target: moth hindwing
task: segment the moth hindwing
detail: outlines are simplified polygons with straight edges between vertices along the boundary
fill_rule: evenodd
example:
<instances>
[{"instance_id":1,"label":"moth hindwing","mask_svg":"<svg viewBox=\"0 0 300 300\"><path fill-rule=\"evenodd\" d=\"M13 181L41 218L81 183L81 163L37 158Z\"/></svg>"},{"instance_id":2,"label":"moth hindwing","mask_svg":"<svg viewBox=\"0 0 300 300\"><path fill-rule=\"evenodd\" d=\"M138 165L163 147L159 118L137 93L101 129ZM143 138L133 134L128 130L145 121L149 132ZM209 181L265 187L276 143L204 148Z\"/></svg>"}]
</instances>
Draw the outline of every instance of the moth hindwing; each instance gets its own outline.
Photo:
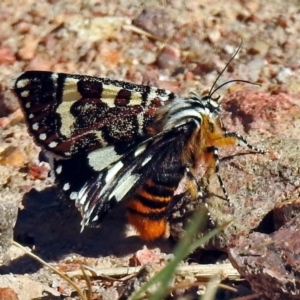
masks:
<instances>
[{"instance_id":1,"label":"moth hindwing","mask_svg":"<svg viewBox=\"0 0 300 300\"><path fill-rule=\"evenodd\" d=\"M53 172L61 189L78 207L83 217L83 225L95 224L104 217L114 204L122 200L126 201L128 219L144 239L151 240L168 235L167 216L169 207L180 181L185 177L188 183L186 188L195 200L202 189L198 185L195 175L198 161L206 161L208 170L215 171L227 200L230 201L218 171L218 148L239 144L260 152L260 150L248 144L246 140L236 133L226 131L219 117L220 105L217 98L212 97L214 90L202 98L193 93L184 98L162 89L102 78L40 71L29 71L24 73L14 82L13 89L18 98L25 117L29 132L34 138L36 143L53 155Z\"/></svg>"}]
</instances>

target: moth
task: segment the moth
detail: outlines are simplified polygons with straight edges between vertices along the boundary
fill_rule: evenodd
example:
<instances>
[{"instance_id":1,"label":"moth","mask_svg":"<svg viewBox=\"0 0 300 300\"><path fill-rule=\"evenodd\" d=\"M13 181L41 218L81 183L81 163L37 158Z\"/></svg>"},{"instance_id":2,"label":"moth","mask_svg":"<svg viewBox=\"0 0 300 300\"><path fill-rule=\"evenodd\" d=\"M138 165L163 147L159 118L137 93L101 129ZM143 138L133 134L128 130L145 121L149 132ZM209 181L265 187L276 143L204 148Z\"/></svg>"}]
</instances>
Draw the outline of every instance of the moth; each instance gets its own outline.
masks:
<instances>
[{"instance_id":1,"label":"moth","mask_svg":"<svg viewBox=\"0 0 300 300\"><path fill-rule=\"evenodd\" d=\"M227 132L221 122L219 97L212 97L216 90L213 85L208 94L202 97L192 93L185 98L163 89L97 77L40 71L27 71L19 76L14 82L12 88L18 99L24 115L28 130L38 145L49 152L53 159L52 171L56 177L56 182L65 195L75 203L81 213L83 226L97 224L117 202L126 201L128 221L134 226L143 239L152 240L165 236L168 230L167 212L179 183L183 178L187 178L189 191L194 199L199 198L200 189L195 176L196 167L200 160L205 161L207 169L216 174L226 198L229 198L219 173L219 148L234 145L241 145L258 152L262 151L248 144L244 138L235 132Z\"/></svg>"}]
</instances>

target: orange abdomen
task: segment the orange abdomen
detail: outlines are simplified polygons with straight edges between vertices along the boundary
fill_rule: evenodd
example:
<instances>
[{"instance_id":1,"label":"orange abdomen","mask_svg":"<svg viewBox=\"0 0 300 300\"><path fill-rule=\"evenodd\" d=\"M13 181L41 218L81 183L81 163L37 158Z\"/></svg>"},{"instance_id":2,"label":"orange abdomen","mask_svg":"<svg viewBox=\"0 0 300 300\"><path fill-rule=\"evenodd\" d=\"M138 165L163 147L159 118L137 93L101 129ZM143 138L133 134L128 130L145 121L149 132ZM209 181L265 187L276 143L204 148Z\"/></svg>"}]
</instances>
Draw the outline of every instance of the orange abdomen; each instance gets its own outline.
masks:
<instances>
[{"instance_id":1,"label":"orange abdomen","mask_svg":"<svg viewBox=\"0 0 300 300\"><path fill-rule=\"evenodd\" d=\"M173 195L184 173L180 172L167 174L163 172L154 174L139 187L133 197L129 198L127 207L128 211L128 218L129 222L139 233L142 239L147 240L153 240L162 237L166 237L167 233L167 209L173 197Z\"/></svg>"}]
</instances>

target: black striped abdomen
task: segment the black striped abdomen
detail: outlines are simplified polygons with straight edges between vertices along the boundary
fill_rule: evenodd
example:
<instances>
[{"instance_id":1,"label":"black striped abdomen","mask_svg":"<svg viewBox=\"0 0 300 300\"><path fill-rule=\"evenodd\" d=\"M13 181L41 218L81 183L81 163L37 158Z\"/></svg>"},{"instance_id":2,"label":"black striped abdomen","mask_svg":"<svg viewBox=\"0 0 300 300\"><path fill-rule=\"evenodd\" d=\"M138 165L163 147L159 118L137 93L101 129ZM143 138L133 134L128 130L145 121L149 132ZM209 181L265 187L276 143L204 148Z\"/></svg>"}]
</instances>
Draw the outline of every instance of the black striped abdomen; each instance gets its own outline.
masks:
<instances>
[{"instance_id":1,"label":"black striped abdomen","mask_svg":"<svg viewBox=\"0 0 300 300\"><path fill-rule=\"evenodd\" d=\"M173 195L178 186L178 185L184 174L184 169L180 162L180 158L178 157L177 161L170 162L168 166L164 165L169 161L164 161L163 165L152 171L150 175L137 190L135 194L131 197L129 199L127 207L128 209L128 219L130 224L134 226L144 240L152 240L166 235L167 228L166 213L168 207L173 197Z\"/></svg>"}]
</instances>

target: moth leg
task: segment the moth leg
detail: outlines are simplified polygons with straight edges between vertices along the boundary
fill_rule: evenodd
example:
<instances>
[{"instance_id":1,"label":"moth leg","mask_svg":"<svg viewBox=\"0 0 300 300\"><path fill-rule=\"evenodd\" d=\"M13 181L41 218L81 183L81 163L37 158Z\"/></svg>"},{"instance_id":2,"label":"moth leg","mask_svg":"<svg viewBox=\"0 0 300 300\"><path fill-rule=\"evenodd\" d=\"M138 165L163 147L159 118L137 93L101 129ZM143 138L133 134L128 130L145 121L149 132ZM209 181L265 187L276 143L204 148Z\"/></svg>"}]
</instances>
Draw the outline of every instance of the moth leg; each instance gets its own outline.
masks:
<instances>
[{"instance_id":1,"label":"moth leg","mask_svg":"<svg viewBox=\"0 0 300 300\"><path fill-rule=\"evenodd\" d=\"M199 198L203 198L204 194L203 192L203 188L199 183L195 176L191 171L189 167L187 166L185 170L185 176L187 177L188 181L188 185L187 189L190 194L194 199Z\"/></svg>"},{"instance_id":2,"label":"moth leg","mask_svg":"<svg viewBox=\"0 0 300 300\"><path fill-rule=\"evenodd\" d=\"M250 144L249 143L243 136L235 132L227 132L225 129L224 138L233 138L237 141L237 145L240 146L250 149L252 151L263 154L267 152L266 151Z\"/></svg>"},{"instance_id":3,"label":"moth leg","mask_svg":"<svg viewBox=\"0 0 300 300\"><path fill-rule=\"evenodd\" d=\"M220 185L223 191L223 193L227 202L228 202L231 207L232 203L230 199L222 179L219 173L219 161L220 163L219 155L219 151L217 147L213 146L206 148L206 155L207 155L206 159L208 164L208 168L207 173L208 171L210 176L213 173L215 173L218 179Z\"/></svg>"},{"instance_id":4,"label":"moth leg","mask_svg":"<svg viewBox=\"0 0 300 300\"><path fill-rule=\"evenodd\" d=\"M219 124L224 134L223 138L220 140L227 140L225 139L231 140L235 140L237 145L242 147L250 149L250 150L255 152L264 154L266 151L250 144L249 143L243 136L238 133L234 132L228 132L226 128L221 120L219 120Z\"/></svg>"},{"instance_id":5,"label":"moth leg","mask_svg":"<svg viewBox=\"0 0 300 300\"><path fill-rule=\"evenodd\" d=\"M189 182L187 190L193 198L193 200L201 198L204 199L203 202L203 206L204 204L206 211L207 209L207 220L209 228L213 228L215 227L215 223L213 220L209 211L209 208L207 202L205 201L204 194L203 187L196 178L194 174L191 171L189 167L186 167L185 173L187 178Z\"/></svg>"}]
</instances>

